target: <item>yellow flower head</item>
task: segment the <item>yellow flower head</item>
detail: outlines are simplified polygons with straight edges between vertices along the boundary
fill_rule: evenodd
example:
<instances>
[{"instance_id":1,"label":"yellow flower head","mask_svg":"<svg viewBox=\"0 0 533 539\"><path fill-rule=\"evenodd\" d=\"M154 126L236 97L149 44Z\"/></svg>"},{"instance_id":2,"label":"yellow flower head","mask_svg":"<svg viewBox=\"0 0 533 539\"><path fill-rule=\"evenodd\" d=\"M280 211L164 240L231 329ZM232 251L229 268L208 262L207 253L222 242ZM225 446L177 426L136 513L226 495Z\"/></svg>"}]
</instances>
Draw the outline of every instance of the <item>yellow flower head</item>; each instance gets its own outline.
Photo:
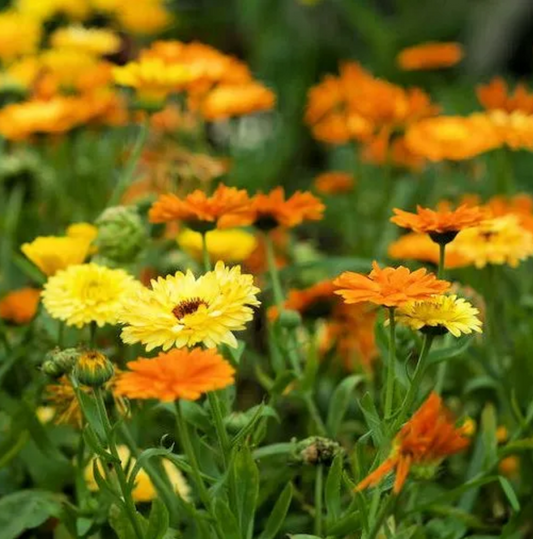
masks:
<instances>
[{"instance_id":1,"label":"yellow flower head","mask_svg":"<svg viewBox=\"0 0 533 539\"><path fill-rule=\"evenodd\" d=\"M134 501L139 503L148 502L154 499L157 495L156 491L148 475L145 470L141 468L135 479L135 485L132 494ZM186 480L180 471L169 461L165 459L161 462L164 469L175 493L185 500L189 500L190 488ZM85 469L84 476L90 490L93 491L98 491L98 485L95 479L93 466L96 459L98 469L103 477L104 475L104 469L100 460L95 456ZM136 461L126 446L118 446L117 449L122 466L130 472Z\"/></svg>"},{"instance_id":2,"label":"yellow flower head","mask_svg":"<svg viewBox=\"0 0 533 539\"><path fill-rule=\"evenodd\" d=\"M91 242L95 239L98 233L98 228L90 223L82 222L71 224L66 230L67 237L75 238L84 239Z\"/></svg>"},{"instance_id":3,"label":"yellow flower head","mask_svg":"<svg viewBox=\"0 0 533 539\"><path fill-rule=\"evenodd\" d=\"M95 56L83 50L71 49L52 49L43 53L40 58L42 66L54 77L61 86L69 88L76 87L77 83L86 73L95 69L99 61Z\"/></svg>"},{"instance_id":4,"label":"yellow flower head","mask_svg":"<svg viewBox=\"0 0 533 539\"><path fill-rule=\"evenodd\" d=\"M185 66L177 64L170 65L157 58L146 58L136 62L131 62L122 67L118 67L114 68L113 73L115 81L118 85L136 88L139 99L150 102L159 102L163 100L170 94L183 89L185 85L193 80L193 72Z\"/></svg>"},{"instance_id":5,"label":"yellow flower head","mask_svg":"<svg viewBox=\"0 0 533 539\"><path fill-rule=\"evenodd\" d=\"M454 250L466 260L477 268L482 268L489 264L501 265L506 264L516 268L519 262L533 256L533 234L521 225L519 219L516 215L507 215L487 220L478 226L461 231L453 242Z\"/></svg>"},{"instance_id":6,"label":"yellow flower head","mask_svg":"<svg viewBox=\"0 0 533 539\"><path fill-rule=\"evenodd\" d=\"M102 56L115 53L120 49L121 43L120 38L113 32L107 29L91 28L87 28L77 25L60 28L51 35L51 44L53 48L62 49L73 50L97 56Z\"/></svg>"},{"instance_id":7,"label":"yellow flower head","mask_svg":"<svg viewBox=\"0 0 533 539\"><path fill-rule=\"evenodd\" d=\"M137 0L134 2L127 0L122 0L120 8L116 13L119 24L127 31L136 34L144 35L157 33L161 31L170 24L172 20L172 15L164 8L162 0Z\"/></svg>"},{"instance_id":8,"label":"yellow flower head","mask_svg":"<svg viewBox=\"0 0 533 539\"><path fill-rule=\"evenodd\" d=\"M197 278L189 271L185 274L181 272L151 281L151 289L140 289L125 299L120 319L125 326L122 332L122 339L126 344L143 343L149 351L161 346L165 351L173 347L193 346L202 343L211 348L223 343L236 347L238 342L232 332L245 329L245 323L251 320L253 316L252 306L260 305L255 295L260 291L253 285L253 276L242 274L240 266L226 268L223 262L217 262L215 269Z\"/></svg>"},{"instance_id":9,"label":"yellow flower head","mask_svg":"<svg viewBox=\"0 0 533 539\"><path fill-rule=\"evenodd\" d=\"M70 237L47 236L43 237L38 237L30 243L26 243L21 246L21 250L26 257L32 262L47 276L52 276L57 272L70 266L83 263L89 253L90 243L87 239L76 237Z\"/></svg>"},{"instance_id":10,"label":"yellow flower head","mask_svg":"<svg viewBox=\"0 0 533 539\"><path fill-rule=\"evenodd\" d=\"M33 53L37 49L41 36L41 26L37 21L15 12L8 12L0 13L0 59L6 61L12 60L20 56Z\"/></svg>"},{"instance_id":11,"label":"yellow flower head","mask_svg":"<svg viewBox=\"0 0 533 539\"><path fill-rule=\"evenodd\" d=\"M457 338L462 334L469 334L473 332L481 332L481 322L477 316L480 312L465 300L454 295L440 295L424 301L411 301L397 308L395 316L397 322L405 325L415 330L419 330L432 334L442 334L449 332Z\"/></svg>"},{"instance_id":12,"label":"yellow flower head","mask_svg":"<svg viewBox=\"0 0 533 539\"><path fill-rule=\"evenodd\" d=\"M27 16L40 21L48 20L58 14L63 15L70 19L81 20L87 17L90 11L89 0L17 0L16 4L17 10Z\"/></svg>"},{"instance_id":13,"label":"yellow flower head","mask_svg":"<svg viewBox=\"0 0 533 539\"><path fill-rule=\"evenodd\" d=\"M141 286L134 278L121 269L112 269L92 263L68 267L47 280L42 295L43 305L52 317L63 321L68 325L80 328L94 321L100 327L106 324L117 324L122 299Z\"/></svg>"},{"instance_id":14,"label":"yellow flower head","mask_svg":"<svg viewBox=\"0 0 533 539\"><path fill-rule=\"evenodd\" d=\"M248 258L257 246L257 239L253 234L239 229L215 229L206 233L207 249L211 260L221 260L225 262L232 263L240 262ZM177 240L181 248L191 256L197 260L201 260L203 251L202 234L188 229L179 234Z\"/></svg>"}]
</instances>

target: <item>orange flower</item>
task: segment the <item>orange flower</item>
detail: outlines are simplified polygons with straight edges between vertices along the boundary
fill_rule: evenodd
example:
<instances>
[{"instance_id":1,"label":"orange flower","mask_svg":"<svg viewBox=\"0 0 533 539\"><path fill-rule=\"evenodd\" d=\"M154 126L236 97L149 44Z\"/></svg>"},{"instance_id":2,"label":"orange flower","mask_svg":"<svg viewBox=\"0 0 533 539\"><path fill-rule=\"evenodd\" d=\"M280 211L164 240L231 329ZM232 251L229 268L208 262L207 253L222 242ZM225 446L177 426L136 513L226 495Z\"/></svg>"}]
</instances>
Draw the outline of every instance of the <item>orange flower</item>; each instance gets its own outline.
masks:
<instances>
[{"instance_id":1,"label":"orange flower","mask_svg":"<svg viewBox=\"0 0 533 539\"><path fill-rule=\"evenodd\" d=\"M352 175L342 171L329 171L321 174L314 179L314 188L321 194L330 195L346 193L350 192L354 186L354 179Z\"/></svg>"},{"instance_id":2,"label":"orange flower","mask_svg":"<svg viewBox=\"0 0 533 539\"><path fill-rule=\"evenodd\" d=\"M492 110L500 110L508 112L520 111L526 114L533 114L533 94L528 92L527 88L522 84L518 84L512 94L506 82L500 77L495 77L491 82L485 85L479 85L476 89L478 99L485 109Z\"/></svg>"},{"instance_id":3,"label":"orange flower","mask_svg":"<svg viewBox=\"0 0 533 539\"><path fill-rule=\"evenodd\" d=\"M451 160L462 160L469 159L500 146L501 142L496 132L493 122L485 114L474 114L468 117L454 116L444 116L424 119L407 128L405 138L407 148L413 153L432 161Z\"/></svg>"},{"instance_id":4,"label":"orange flower","mask_svg":"<svg viewBox=\"0 0 533 539\"><path fill-rule=\"evenodd\" d=\"M523 193L510 197L506 197L499 195L493 197L484 205L493 217L498 217L511 214L517 216L522 227L533 233L533 198L528 194Z\"/></svg>"},{"instance_id":5,"label":"orange flower","mask_svg":"<svg viewBox=\"0 0 533 539\"><path fill-rule=\"evenodd\" d=\"M426 300L434 295L443 293L450 287L450 283L437 279L435 275L422 269L413 272L402 266L395 268L389 267L382 269L374 260L372 271L368 276L352 272L344 272L333 282L337 289L335 293L341 295L347 304L353 304L367 301L387 307L396 307L410 300Z\"/></svg>"},{"instance_id":6,"label":"orange flower","mask_svg":"<svg viewBox=\"0 0 533 539\"><path fill-rule=\"evenodd\" d=\"M514 150L524 149L533 150L533 114L526 114L521 111L516 111L509 113L499 110L495 110L487 113L488 118L494 127L496 133L501 143Z\"/></svg>"},{"instance_id":7,"label":"orange flower","mask_svg":"<svg viewBox=\"0 0 533 539\"><path fill-rule=\"evenodd\" d=\"M230 187L220 184L210 198L202 190L197 190L183 198L170 193L161 195L151 208L149 212L149 218L152 223L164 223L172 221L185 221L190 228L204 230L215 228L230 228L248 224L252 221L251 212L251 203L246 191Z\"/></svg>"},{"instance_id":8,"label":"orange flower","mask_svg":"<svg viewBox=\"0 0 533 539\"><path fill-rule=\"evenodd\" d=\"M462 47L459 43L453 42L429 42L403 49L397 56L396 62L401 69L406 71L417 70L428 70L452 67L461 61L464 55Z\"/></svg>"},{"instance_id":9,"label":"orange flower","mask_svg":"<svg viewBox=\"0 0 533 539\"><path fill-rule=\"evenodd\" d=\"M291 228L300 224L305 220L318 220L322 219L325 208L324 204L316 197L310 193L298 191L288 198L285 197L284 188L278 187L267 194L259 193L252 198L252 205L253 221L258 228L262 230L270 230L278 226L282 226Z\"/></svg>"},{"instance_id":10,"label":"orange flower","mask_svg":"<svg viewBox=\"0 0 533 539\"><path fill-rule=\"evenodd\" d=\"M190 350L182 349L174 349L166 353L161 353L154 359L141 358L127 364L130 371L119 374L116 384L116 394L135 399L155 399L165 402L171 402L179 399L196 400L204 393L224 388L234 383L235 370L224 358L213 349L206 349L194 348Z\"/></svg>"},{"instance_id":11,"label":"orange flower","mask_svg":"<svg viewBox=\"0 0 533 539\"><path fill-rule=\"evenodd\" d=\"M40 298L40 290L27 287L9 293L0 300L0 318L16 324L27 324L33 319L37 311Z\"/></svg>"},{"instance_id":12,"label":"orange flower","mask_svg":"<svg viewBox=\"0 0 533 539\"><path fill-rule=\"evenodd\" d=\"M433 392L400 431L395 438L392 452L384 462L357 485L356 490L361 490L377 484L390 472L394 470L396 474L393 491L396 495L401 491L410 472L424 467L434 472L444 458L459 452L467 448L470 442L463 428L456 428L450 418L450 414L437 393Z\"/></svg>"}]
</instances>

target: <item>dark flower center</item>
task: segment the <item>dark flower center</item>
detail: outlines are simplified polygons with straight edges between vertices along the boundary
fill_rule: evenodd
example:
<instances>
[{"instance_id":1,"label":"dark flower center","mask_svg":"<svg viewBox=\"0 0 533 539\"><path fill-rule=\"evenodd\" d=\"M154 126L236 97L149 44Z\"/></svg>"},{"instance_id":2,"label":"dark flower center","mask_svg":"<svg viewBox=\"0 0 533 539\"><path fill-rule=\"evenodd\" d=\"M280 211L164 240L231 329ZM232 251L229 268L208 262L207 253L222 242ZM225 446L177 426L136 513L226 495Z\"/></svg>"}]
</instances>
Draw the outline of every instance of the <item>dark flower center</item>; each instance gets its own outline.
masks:
<instances>
[{"instance_id":1,"label":"dark flower center","mask_svg":"<svg viewBox=\"0 0 533 539\"><path fill-rule=\"evenodd\" d=\"M195 313L201 305L207 306L207 303L201 299L197 297L181 301L178 305L176 305L172 311L175 317L179 320L187 315Z\"/></svg>"}]
</instances>

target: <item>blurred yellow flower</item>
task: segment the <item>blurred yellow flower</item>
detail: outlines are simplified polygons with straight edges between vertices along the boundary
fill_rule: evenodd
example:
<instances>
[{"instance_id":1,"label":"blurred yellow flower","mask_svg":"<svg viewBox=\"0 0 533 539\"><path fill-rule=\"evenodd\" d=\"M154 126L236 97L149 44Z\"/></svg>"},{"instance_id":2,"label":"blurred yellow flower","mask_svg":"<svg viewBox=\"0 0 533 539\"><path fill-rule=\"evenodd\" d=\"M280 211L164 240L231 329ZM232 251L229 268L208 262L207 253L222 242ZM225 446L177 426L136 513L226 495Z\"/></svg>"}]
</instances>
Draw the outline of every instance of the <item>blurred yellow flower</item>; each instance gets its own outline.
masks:
<instances>
[{"instance_id":1,"label":"blurred yellow flower","mask_svg":"<svg viewBox=\"0 0 533 539\"><path fill-rule=\"evenodd\" d=\"M49 72L61 86L68 88L75 88L80 78L90 70L93 70L98 63L98 59L92 54L81 49L52 49L43 53L40 57L41 67Z\"/></svg>"},{"instance_id":2,"label":"blurred yellow flower","mask_svg":"<svg viewBox=\"0 0 533 539\"><path fill-rule=\"evenodd\" d=\"M495 127L496 132L502 143L514 150L522 149L533 150L533 114L527 114L519 110L511 112L506 112L502 110L494 110L487 113L488 117Z\"/></svg>"},{"instance_id":3,"label":"blurred yellow flower","mask_svg":"<svg viewBox=\"0 0 533 539\"><path fill-rule=\"evenodd\" d=\"M121 40L115 33L107 29L93 28L88 28L77 25L57 29L50 37L51 46L57 49L62 49L73 50L97 56L102 56L114 53L118 51L121 45Z\"/></svg>"},{"instance_id":4,"label":"blurred yellow flower","mask_svg":"<svg viewBox=\"0 0 533 539\"><path fill-rule=\"evenodd\" d=\"M66 230L66 235L72 238L77 238L84 239L91 242L95 239L98 233L98 228L92 224L83 222L71 224Z\"/></svg>"},{"instance_id":5,"label":"blurred yellow flower","mask_svg":"<svg viewBox=\"0 0 533 539\"><path fill-rule=\"evenodd\" d=\"M133 2L129 0L123 0L119 8L115 14L120 25L127 31L136 34L153 34L161 31L170 25L172 21L172 17L169 11L166 10L162 1L158 0L137 0Z\"/></svg>"},{"instance_id":6,"label":"blurred yellow flower","mask_svg":"<svg viewBox=\"0 0 533 539\"><path fill-rule=\"evenodd\" d=\"M48 20L56 15L62 15L70 19L79 20L85 19L90 14L90 0L16 0L16 7L17 11L35 19L42 21Z\"/></svg>"},{"instance_id":7,"label":"blurred yellow flower","mask_svg":"<svg viewBox=\"0 0 533 539\"><path fill-rule=\"evenodd\" d=\"M188 500L190 495L190 488L186 480L180 470L167 459L162 459L162 466L175 493L179 495L183 500ZM150 478L145 470L141 468L135 479L135 485L132 494L134 502L148 502L154 499L158 495ZM96 460L98 469L103 476L105 475L103 463L95 456L85 469L84 476L90 491L98 491L98 485L94 477L94 472L93 465ZM126 468L129 474L137 461L132 455L126 446L122 445L117 447L121 465Z\"/></svg>"},{"instance_id":8,"label":"blurred yellow flower","mask_svg":"<svg viewBox=\"0 0 533 539\"><path fill-rule=\"evenodd\" d=\"M101 327L107 324L117 324L122 300L128 295L143 286L122 269L112 269L92 263L78 265L70 266L66 269L49 278L42 294L42 300L45 308L52 317L63 321L68 325L80 328L92 322Z\"/></svg>"},{"instance_id":9,"label":"blurred yellow flower","mask_svg":"<svg viewBox=\"0 0 533 539\"><path fill-rule=\"evenodd\" d=\"M41 36L41 27L38 22L18 13L7 11L0 14L0 59L4 61L10 61L20 56L33 53L38 47Z\"/></svg>"},{"instance_id":10,"label":"blurred yellow flower","mask_svg":"<svg viewBox=\"0 0 533 539\"><path fill-rule=\"evenodd\" d=\"M243 230L238 229L220 230L216 229L211 231L207 232L206 238L207 244L207 249L211 260L216 261L221 260L225 262L240 262L248 258L257 246L257 238L252 234ZM202 234L188 229L179 233L177 240L181 248L191 256L198 260L202 260L203 247Z\"/></svg>"}]
</instances>

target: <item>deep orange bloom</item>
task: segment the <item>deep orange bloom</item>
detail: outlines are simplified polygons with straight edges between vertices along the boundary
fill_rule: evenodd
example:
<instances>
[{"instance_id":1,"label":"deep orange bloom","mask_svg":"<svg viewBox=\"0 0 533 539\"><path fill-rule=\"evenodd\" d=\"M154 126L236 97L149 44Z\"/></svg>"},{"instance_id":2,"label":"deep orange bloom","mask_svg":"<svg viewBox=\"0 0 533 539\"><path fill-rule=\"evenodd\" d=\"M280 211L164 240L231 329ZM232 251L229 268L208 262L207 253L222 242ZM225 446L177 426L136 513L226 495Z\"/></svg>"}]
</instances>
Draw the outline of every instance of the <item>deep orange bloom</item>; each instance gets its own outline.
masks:
<instances>
[{"instance_id":1,"label":"deep orange bloom","mask_svg":"<svg viewBox=\"0 0 533 539\"><path fill-rule=\"evenodd\" d=\"M40 290L27 287L9 293L0 300L0 318L16 324L27 324L32 320L36 313L40 298Z\"/></svg>"},{"instance_id":2,"label":"deep orange bloom","mask_svg":"<svg viewBox=\"0 0 533 539\"><path fill-rule=\"evenodd\" d=\"M318 193L329 195L346 193L352 190L355 182L353 176L346 172L340 171L332 171L319 174L314 181L314 187Z\"/></svg>"},{"instance_id":3,"label":"deep orange bloom","mask_svg":"<svg viewBox=\"0 0 533 539\"><path fill-rule=\"evenodd\" d=\"M120 373L116 381L116 389L115 393L133 399L155 399L165 402L171 402L179 399L196 400L204 393L224 388L234 383L235 369L214 349L206 349L195 348L191 349L174 349L166 353L161 353L154 359L140 358L127 364L130 371Z\"/></svg>"},{"instance_id":4,"label":"deep orange bloom","mask_svg":"<svg viewBox=\"0 0 533 539\"><path fill-rule=\"evenodd\" d=\"M459 452L467 448L470 441L463 428L456 428L450 417L450 413L436 393L432 393L419 409L403 427L395 438L391 454L384 462L357 485L356 490L361 490L377 484L390 472L395 470L396 474L393 490L395 494L399 493L412 469L425 466L434 467L438 466L444 458Z\"/></svg>"},{"instance_id":5,"label":"deep orange bloom","mask_svg":"<svg viewBox=\"0 0 533 539\"><path fill-rule=\"evenodd\" d=\"M441 233L456 232L480 224L487 216L485 212L480 207L463 205L454 210L445 209L436 211L418 206L416 213L413 213L394 208L393 211L396 215L389 220L400 227L411 229L415 232L424 233Z\"/></svg>"},{"instance_id":6,"label":"deep orange bloom","mask_svg":"<svg viewBox=\"0 0 533 539\"><path fill-rule=\"evenodd\" d=\"M246 191L220 184L211 197L207 196L203 190L197 190L183 198L170 193L161 195L149 210L149 218L151 223L165 223L173 221L185 221L192 229L197 224L211 225L211 227L228 228L249 224L252 220L251 203Z\"/></svg>"},{"instance_id":7,"label":"deep orange bloom","mask_svg":"<svg viewBox=\"0 0 533 539\"><path fill-rule=\"evenodd\" d=\"M403 49L397 56L396 62L401 69L406 71L415 70L428 70L446 68L453 66L460 62L464 55L462 47L459 43L453 42L429 42Z\"/></svg>"},{"instance_id":8,"label":"deep orange bloom","mask_svg":"<svg viewBox=\"0 0 533 539\"><path fill-rule=\"evenodd\" d=\"M277 187L268 194L258 193L252 199L252 205L253 221L258 228L268 230L280 226L292 228L300 224L305 220L318 220L322 219L325 208L324 204L316 197L310 193L298 191L288 198L286 198L283 187Z\"/></svg>"},{"instance_id":9,"label":"deep orange bloom","mask_svg":"<svg viewBox=\"0 0 533 539\"><path fill-rule=\"evenodd\" d=\"M341 295L347 304L353 304L367 301L373 303L387 307L397 307L410 300L426 300L436 294L441 294L450 288L449 282L437 279L435 275L422 268L413 272L402 266L397 268L387 267L382 270L374 260L372 270L368 276L352 272L344 272L333 282L337 289L335 293Z\"/></svg>"},{"instance_id":10,"label":"deep orange bloom","mask_svg":"<svg viewBox=\"0 0 533 539\"><path fill-rule=\"evenodd\" d=\"M500 77L495 77L491 82L485 85L479 85L476 89L476 93L479 101L486 110L501 110L509 113L516 111L520 111L526 114L533 114L533 93L529 93L525 85L521 84L516 85L513 94L505 81Z\"/></svg>"}]
</instances>

